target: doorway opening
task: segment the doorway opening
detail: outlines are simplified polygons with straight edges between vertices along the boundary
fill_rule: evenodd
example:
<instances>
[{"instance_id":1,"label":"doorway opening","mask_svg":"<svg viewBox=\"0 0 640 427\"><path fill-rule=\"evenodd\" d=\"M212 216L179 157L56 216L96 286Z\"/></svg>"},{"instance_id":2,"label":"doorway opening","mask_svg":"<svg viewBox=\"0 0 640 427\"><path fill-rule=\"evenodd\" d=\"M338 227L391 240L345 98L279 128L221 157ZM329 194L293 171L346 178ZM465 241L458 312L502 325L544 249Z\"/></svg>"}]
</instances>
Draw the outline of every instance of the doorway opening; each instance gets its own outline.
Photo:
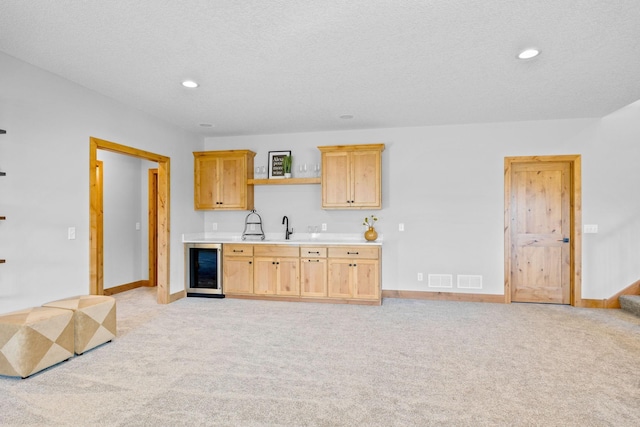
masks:
<instances>
[{"instance_id":1,"label":"doorway opening","mask_svg":"<svg viewBox=\"0 0 640 427\"><path fill-rule=\"evenodd\" d=\"M505 258L505 302L530 302L581 305L581 155L547 156L506 157L504 162L505 182L505 209L504 226Z\"/></svg>"},{"instance_id":2,"label":"doorway opening","mask_svg":"<svg viewBox=\"0 0 640 427\"><path fill-rule=\"evenodd\" d=\"M169 267L170 259L169 246L170 220L169 216L170 196L169 180L170 172L170 158L160 155L111 142L92 137L90 137L90 159L89 163L90 173L90 294L100 295L104 294L103 283L104 276L103 253L103 240L100 234L102 230L100 226L102 213L101 198L99 192L99 162L97 158L97 150L104 150L158 163L156 187L157 191L154 203L156 210L155 218L154 245L155 255L152 259L157 260L157 264L154 268L154 280L157 285L157 302L161 304L170 303L169 276ZM152 262L150 258L150 271Z\"/></svg>"}]
</instances>

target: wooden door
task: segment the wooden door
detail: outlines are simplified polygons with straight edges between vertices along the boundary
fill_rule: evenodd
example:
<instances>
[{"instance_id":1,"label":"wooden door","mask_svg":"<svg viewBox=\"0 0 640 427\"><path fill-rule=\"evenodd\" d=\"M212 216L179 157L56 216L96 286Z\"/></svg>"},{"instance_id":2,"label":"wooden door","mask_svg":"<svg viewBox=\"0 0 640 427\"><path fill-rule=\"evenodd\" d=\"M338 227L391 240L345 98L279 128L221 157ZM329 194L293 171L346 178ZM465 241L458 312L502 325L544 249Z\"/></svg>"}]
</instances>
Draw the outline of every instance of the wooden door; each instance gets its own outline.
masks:
<instances>
[{"instance_id":1,"label":"wooden door","mask_svg":"<svg viewBox=\"0 0 640 427\"><path fill-rule=\"evenodd\" d=\"M249 294L253 293L253 282L254 278L253 263L253 259L250 257L224 257L223 264L223 292L232 294L234 293L245 294Z\"/></svg>"},{"instance_id":2,"label":"wooden door","mask_svg":"<svg viewBox=\"0 0 640 427\"><path fill-rule=\"evenodd\" d=\"M301 284L300 295L308 297L327 297L327 260L323 258L322 259L314 258L301 259Z\"/></svg>"},{"instance_id":3,"label":"wooden door","mask_svg":"<svg viewBox=\"0 0 640 427\"><path fill-rule=\"evenodd\" d=\"M277 260L274 258L259 258L257 257L253 259L255 263L254 274L254 286L253 293L259 295L272 295L276 294L276 287L278 278L277 275L277 268L276 264Z\"/></svg>"},{"instance_id":4,"label":"wooden door","mask_svg":"<svg viewBox=\"0 0 640 427\"><path fill-rule=\"evenodd\" d=\"M352 269L353 261L346 259L329 259L328 264L328 297L347 298L352 298Z\"/></svg>"},{"instance_id":5,"label":"wooden door","mask_svg":"<svg viewBox=\"0 0 640 427\"><path fill-rule=\"evenodd\" d=\"M299 258L278 258L276 266L278 271L277 292L278 295L285 295L296 296L300 294L299 289Z\"/></svg>"},{"instance_id":6,"label":"wooden door","mask_svg":"<svg viewBox=\"0 0 640 427\"><path fill-rule=\"evenodd\" d=\"M352 165L351 170L351 198L353 207L362 207L377 208L381 207L381 193L379 184L380 182L380 159L381 155L380 151L354 151L351 155L351 161Z\"/></svg>"},{"instance_id":7,"label":"wooden door","mask_svg":"<svg viewBox=\"0 0 640 427\"><path fill-rule=\"evenodd\" d=\"M511 301L545 303L570 304L571 300L571 203L571 164L565 161L549 162L532 162L512 163L511 168L511 182L509 208L510 214L511 269L510 273L511 293Z\"/></svg>"},{"instance_id":8,"label":"wooden door","mask_svg":"<svg viewBox=\"0 0 640 427\"><path fill-rule=\"evenodd\" d=\"M195 157L195 168L194 172L195 176L194 203L196 210L209 209L215 209L218 205L217 183L218 167L218 158L214 157Z\"/></svg>"},{"instance_id":9,"label":"wooden door","mask_svg":"<svg viewBox=\"0 0 640 427\"><path fill-rule=\"evenodd\" d=\"M323 208L328 208L351 207L351 189L349 183L349 152L328 152L322 154L322 204Z\"/></svg>"},{"instance_id":10,"label":"wooden door","mask_svg":"<svg viewBox=\"0 0 640 427\"><path fill-rule=\"evenodd\" d=\"M354 298L371 299L379 299L379 279L378 275L379 269L379 261L373 260L354 260L354 284L353 288Z\"/></svg>"}]
</instances>

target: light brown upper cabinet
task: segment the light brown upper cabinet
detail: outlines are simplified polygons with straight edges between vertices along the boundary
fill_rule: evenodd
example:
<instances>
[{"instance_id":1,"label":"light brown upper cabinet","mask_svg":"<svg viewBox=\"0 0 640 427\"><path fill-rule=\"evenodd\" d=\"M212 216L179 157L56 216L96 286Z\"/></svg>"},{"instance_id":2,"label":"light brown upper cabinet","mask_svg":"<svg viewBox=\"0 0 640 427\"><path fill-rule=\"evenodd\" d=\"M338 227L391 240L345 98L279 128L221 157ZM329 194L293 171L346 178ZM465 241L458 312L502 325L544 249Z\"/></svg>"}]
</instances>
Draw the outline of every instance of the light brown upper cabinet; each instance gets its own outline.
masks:
<instances>
[{"instance_id":1,"label":"light brown upper cabinet","mask_svg":"<svg viewBox=\"0 0 640 427\"><path fill-rule=\"evenodd\" d=\"M253 179L253 161L256 153L248 150L231 150L229 151L218 151L194 152L194 205L196 210L251 210L254 206L254 192L253 185L248 184L248 179Z\"/></svg>"},{"instance_id":2,"label":"light brown upper cabinet","mask_svg":"<svg viewBox=\"0 0 640 427\"><path fill-rule=\"evenodd\" d=\"M382 152L385 148L384 144L368 144L366 145L332 146L321 146L317 148L321 151L322 161L322 208L327 209L382 209L381 192L381 160Z\"/></svg>"}]
</instances>

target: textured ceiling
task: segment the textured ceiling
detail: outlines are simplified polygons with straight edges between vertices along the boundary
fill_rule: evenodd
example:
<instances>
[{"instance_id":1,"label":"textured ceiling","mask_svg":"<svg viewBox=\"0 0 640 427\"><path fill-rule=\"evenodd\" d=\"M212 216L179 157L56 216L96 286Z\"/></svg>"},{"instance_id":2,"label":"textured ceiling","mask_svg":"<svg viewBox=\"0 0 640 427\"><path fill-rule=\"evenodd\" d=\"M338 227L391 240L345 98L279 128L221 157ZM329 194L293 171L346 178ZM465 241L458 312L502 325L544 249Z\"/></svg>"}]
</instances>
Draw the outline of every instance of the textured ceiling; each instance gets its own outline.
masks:
<instances>
[{"instance_id":1,"label":"textured ceiling","mask_svg":"<svg viewBox=\"0 0 640 427\"><path fill-rule=\"evenodd\" d=\"M189 130L211 136L530 120L604 116L640 98L640 0L276 0L197 0L191 1L151 0L86 1L82 0L1 0L0 5L0 50L6 53ZM538 58L522 62L514 59L519 50L534 45L543 51ZM188 90L179 84L187 78L200 82L200 88ZM346 113L355 116L350 121L338 118ZM214 123L214 128L201 128L200 123Z\"/></svg>"}]
</instances>

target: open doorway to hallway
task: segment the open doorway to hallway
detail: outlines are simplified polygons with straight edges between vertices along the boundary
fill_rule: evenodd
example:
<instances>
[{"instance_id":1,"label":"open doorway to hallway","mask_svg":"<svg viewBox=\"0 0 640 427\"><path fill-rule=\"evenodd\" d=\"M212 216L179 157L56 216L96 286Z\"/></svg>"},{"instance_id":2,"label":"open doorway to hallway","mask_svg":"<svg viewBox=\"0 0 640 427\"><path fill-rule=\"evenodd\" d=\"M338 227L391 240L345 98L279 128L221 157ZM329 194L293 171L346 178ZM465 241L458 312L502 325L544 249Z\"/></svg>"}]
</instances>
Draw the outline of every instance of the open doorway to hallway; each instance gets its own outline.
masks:
<instances>
[{"instance_id":1,"label":"open doorway to hallway","mask_svg":"<svg viewBox=\"0 0 640 427\"><path fill-rule=\"evenodd\" d=\"M98 151L102 149L106 152L120 154L134 158L157 163L157 173L154 177L157 194L155 198L155 207L157 212L154 216L156 233L150 232L156 235L153 244L156 255L151 257L157 261L154 271L154 280L157 285L157 303L169 303L169 194L169 165L170 161L168 157L125 146L115 143L94 138L90 138L90 278L90 294L104 294L104 236L101 232L101 224L103 212L100 189L101 179L98 173L99 168ZM149 238L149 250L152 243ZM150 179L152 173L148 172Z\"/></svg>"}]
</instances>

